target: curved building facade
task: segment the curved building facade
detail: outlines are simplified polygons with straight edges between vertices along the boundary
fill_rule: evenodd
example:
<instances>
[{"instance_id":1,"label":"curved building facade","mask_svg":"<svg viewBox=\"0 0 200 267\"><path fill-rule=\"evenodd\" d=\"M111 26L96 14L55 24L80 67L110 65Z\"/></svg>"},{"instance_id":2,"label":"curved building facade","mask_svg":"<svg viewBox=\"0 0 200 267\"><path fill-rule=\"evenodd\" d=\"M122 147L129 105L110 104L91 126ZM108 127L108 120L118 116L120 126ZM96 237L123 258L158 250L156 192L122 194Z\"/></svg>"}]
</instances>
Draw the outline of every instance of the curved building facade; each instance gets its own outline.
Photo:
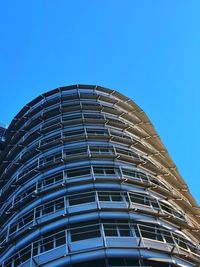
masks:
<instances>
[{"instance_id":1,"label":"curved building facade","mask_svg":"<svg viewBox=\"0 0 200 267\"><path fill-rule=\"evenodd\" d=\"M170 267L181 266L189 267L200 266L200 249L199 245L200 235L200 211L196 203L145 113L131 100L115 91L97 86L85 85L74 85L56 89L41 95L25 106L15 117L6 131L4 148L0 155L0 189L0 267L34 266L51 267L112 267L127 266Z\"/></svg>"}]
</instances>

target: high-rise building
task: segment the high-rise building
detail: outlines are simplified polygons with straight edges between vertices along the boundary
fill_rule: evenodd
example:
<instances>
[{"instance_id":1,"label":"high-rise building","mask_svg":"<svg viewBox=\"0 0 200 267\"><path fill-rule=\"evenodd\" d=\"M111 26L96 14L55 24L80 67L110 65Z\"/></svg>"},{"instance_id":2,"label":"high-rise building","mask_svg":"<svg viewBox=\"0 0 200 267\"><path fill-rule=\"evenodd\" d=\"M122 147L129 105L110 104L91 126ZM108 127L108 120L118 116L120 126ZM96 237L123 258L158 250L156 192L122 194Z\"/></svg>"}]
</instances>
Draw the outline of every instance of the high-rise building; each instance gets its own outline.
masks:
<instances>
[{"instance_id":1,"label":"high-rise building","mask_svg":"<svg viewBox=\"0 0 200 267\"><path fill-rule=\"evenodd\" d=\"M5 131L5 127L4 127L0 125L0 151L4 149L5 140L4 137Z\"/></svg>"},{"instance_id":2,"label":"high-rise building","mask_svg":"<svg viewBox=\"0 0 200 267\"><path fill-rule=\"evenodd\" d=\"M90 85L74 85L56 89L41 95L25 106L15 117L6 131L4 148L0 155L0 183L1 187L0 196L1 205L0 212L0 267L34 266L47 267L114 267L124 266L173 267L177 266L188 267L200 266L200 211L197 205L151 123L141 108L129 99L114 90Z\"/></svg>"}]
</instances>

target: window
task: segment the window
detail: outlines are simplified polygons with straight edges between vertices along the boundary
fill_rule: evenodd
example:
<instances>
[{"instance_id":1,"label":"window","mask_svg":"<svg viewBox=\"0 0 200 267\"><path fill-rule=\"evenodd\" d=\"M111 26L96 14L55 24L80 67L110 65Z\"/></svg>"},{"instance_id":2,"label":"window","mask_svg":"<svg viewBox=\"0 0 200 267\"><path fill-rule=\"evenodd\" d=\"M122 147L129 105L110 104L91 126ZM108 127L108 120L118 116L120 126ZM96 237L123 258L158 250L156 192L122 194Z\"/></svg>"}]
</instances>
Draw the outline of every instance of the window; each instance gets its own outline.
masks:
<instances>
[{"instance_id":1,"label":"window","mask_svg":"<svg viewBox=\"0 0 200 267\"><path fill-rule=\"evenodd\" d=\"M34 217L33 211L32 211L28 213L21 218L22 219L17 220L18 225L19 223L19 228L21 228L27 224L33 221Z\"/></svg>"},{"instance_id":2,"label":"window","mask_svg":"<svg viewBox=\"0 0 200 267\"><path fill-rule=\"evenodd\" d=\"M48 164L52 164L57 162L61 160L62 158L62 153L57 153L50 156L47 156L39 159L39 162L40 166L44 166Z\"/></svg>"},{"instance_id":3,"label":"window","mask_svg":"<svg viewBox=\"0 0 200 267\"><path fill-rule=\"evenodd\" d=\"M50 213L54 211L54 205L53 207L52 203L48 203L44 205L42 211L42 215L44 215Z\"/></svg>"},{"instance_id":4,"label":"window","mask_svg":"<svg viewBox=\"0 0 200 267\"><path fill-rule=\"evenodd\" d=\"M90 175L90 167L81 167L83 168L71 169L67 170L67 176L68 178L77 177L81 176Z\"/></svg>"},{"instance_id":5,"label":"window","mask_svg":"<svg viewBox=\"0 0 200 267\"><path fill-rule=\"evenodd\" d=\"M143 205L150 206L150 201L148 196L143 194L129 193L129 195L131 202Z\"/></svg>"},{"instance_id":6,"label":"window","mask_svg":"<svg viewBox=\"0 0 200 267\"><path fill-rule=\"evenodd\" d=\"M97 221L86 223L75 224L71 226L71 241L73 242L82 240L87 239L100 237L101 236L100 231L100 226Z\"/></svg>"},{"instance_id":7,"label":"window","mask_svg":"<svg viewBox=\"0 0 200 267\"><path fill-rule=\"evenodd\" d=\"M147 206L151 207L151 205L154 209L159 210L160 208L159 203L158 205L158 201L157 199L152 197L145 194L139 193L135 193L129 192L129 197L131 202Z\"/></svg>"},{"instance_id":8,"label":"window","mask_svg":"<svg viewBox=\"0 0 200 267\"><path fill-rule=\"evenodd\" d=\"M129 149L116 148L116 153L121 154L126 156L135 157L133 158L138 158L138 155L132 151L128 150Z\"/></svg>"},{"instance_id":9,"label":"window","mask_svg":"<svg viewBox=\"0 0 200 267\"><path fill-rule=\"evenodd\" d=\"M18 179L19 179L26 174L30 172L34 169L38 167L38 163L37 160L31 164L27 167L23 168L22 169L18 175Z\"/></svg>"},{"instance_id":10,"label":"window","mask_svg":"<svg viewBox=\"0 0 200 267\"><path fill-rule=\"evenodd\" d=\"M62 118L62 120L67 122L68 121L82 119L82 114L66 115L64 114Z\"/></svg>"},{"instance_id":11,"label":"window","mask_svg":"<svg viewBox=\"0 0 200 267\"><path fill-rule=\"evenodd\" d=\"M144 225L141 225L139 226L142 237L145 238L151 239L159 241L163 241L163 238L161 232L158 228L157 226L152 227Z\"/></svg>"},{"instance_id":12,"label":"window","mask_svg":"<svg viewBox=\"0 0 200 267\"><path fill-rule=\"evenodd\" d=\"M98 135L104 135L104 136L108 135L108 130L106 129L92 129L88 128L87 130L87 134Z\"/></svg>"},{"instance_id":13,"label":"window","mask_svg":"<svg viewBox=\"0 0 200 267\"><path fill-rule=\"evenodd\" d=\"M91 153L102 154L108 154L106 153L110 154L113 154L114 152L113 148L112 147L102 146L90 146L90 151Z\"/></svg>"},{"instance_id":14,"label":"window","mask_svg":"<svg viewBox=\"0 0 200 267\"><path fill-rule=\"evenodd\" d=\"M31 245L27 246L27 247L23 249L15 255L14 260L14 264L15 262L14 266L17 266L29 259L31 258Z\"/></svg>"},{"instance_id":15,"label":"window","mask_svg":"<svg viewBox=\"0 0 200 267\"><path fill-rule=\"evenodd\" d=\"M54 234L50 233L43 235L43 237L38 241L34 242L33 247L33 255L37 255L37 254L45 252L50 250L54 248L62 245L66 243L65 235L65 231L60 231L62 232L56 233Z\"/></svg>"},{"instance_id":16,"label":"window","mask_svg":"<svg viewBox=\"0 0 200 267\"><path fill-rule=\"evenodd\" d=\"M50 236L50 237L43 238L40 242L40 253L50 250L54 248L54 236Z\"/></svg>"},{"instance_id":17,"label":"window","mask_svg":"<svg viewBox=\"0 0 200 267\"><path fill-rule=\"evenodd\" d=\"M122 169L122 173L123 175L131 178L132 179L137 180L141 180L147 182L148 182L148 180L147 175L141 172L127 169Z\"/></svg>"},{"instance_id":18,"label":"window","mask_svg":"<svg viewBox=\"0 0 200 267\"><path fill-rule=\"evenodd\" d=\"M59 200L49 202L36 208L36 216L37 218L43 215L44 215L61 210L64 208L64 198L62 198L58 199Z\"/></svg>"},{"instance_id":19,"label":"window","mask_svg":"<svg viewBox=\"0 0 200 267\"><path fill-rule=\"evenodd\" d=\"M187 250L188 249L187 244L187 240L186 240L180 236L176 235L178 234L173 234L176 244L180 247Z\"/></svg>"},{"instance_id":20,"label":"window","mask_svg":"<svg viewBox=\"0 0 200 267\"><path fill-rule=\"evenodd\" d=\"M81 147L70 149L66 149L65 152L66 157L70 157L72 155L87 154L87 147L85 146L86 147Z\"/></svg>"},{"instance_id":21,"label":"window","mask_svg":"<svg viewBox=\"0 0 200 267\"><path fill-rule=\"evenodd\" d=\"M111 135L125 139L130 140L132 140L132 138L128 135L127 134L115 131L111 131L113 130L110 131Z\"/></svg>"},{"instance_id":22,"label":"window","mask_svg":"<svg viewBox=\"0 0 200 267\"><path fill-rule=\"evenodd\" d=\"M43 145L56 140L60 138L61 137L60 133L58 134L56 134L52 136L48 137L42 139L40 144Z\"/></svg>"},{"instance_id":23,"label":"window","mask_svg":"<svg viewBox=\"0 0 200 267\"><path fill-rule=\"evenodd\" d=\"M123 221L115 222L111 221L110 223L108 222L104 222L103 224L105 236L114 236L127 237L131 237L132 235L130 227L128 221Z\"/></svg>"},{"instance_id":24,"label":"window","mask_svg":"<svg viewBox=\"0 0 200 267\"><path fill-rule=\"evenodd\" d=\"M174 266L175 267L175 265L172 265L168 263L159 262L155 261L145 260L144 258L143 262L144 260L144 266L150 267L148 266L159 267L173 267Z\"/></svg>"},{"instance_id":25,"label":"window","mask_svg":"<svg viewBox=\"0 0 200 267\"><path fill-rule=\"evenodd\" d=\"M3 232L0 237L0 244L1 244L6 240L7 234L7 230Z\"/></svg>"},{"instance_id":26,"label":"window","mask_svg":"<svg viewBox=\"0 0 200 267\"><path fill-rule=\"evenodd\" d=\"M85 129L76 129L78 130L68 131L64 131L63 136L67 138L68 137L74 136L81 135L85 133L84 130Z\"/></svg>"},{"instance_id":27,"label":"window","mask_svg":"<svg viewBox=\"0 0 200 267\"><path fill-rule=\"evenodd\" d=\"M113 192L101 191L103 192L98 192L98 197L99 201L108 201L119 202L123 201L123 199L120 193L121 192Z\"/></svg>"},{"instance_id":28,"label":"window","mask_svg":"<svg viewBox=\"0 0 200 267\"><path fill-rule=\"evenodd\" d=\"M172 244L173 246L174 242L174 241L171 233L168 231L162 229L161 231L165 240L168 244Z\"/></svg>"},{"instance_id":29,"label":"window","mask_svg":"<svg viewBox=\"0 0 200 267\"><path fill-rule=\"evenodd\" d=\"M51 118L47 120L47 119L43 122L42 127L43 129L53 125L55 125L55 124L60 122L60 116L57 118L52 118L54 119Z\"/></svg>"},{"instance_id":30,"label":"window","mask_svg":"<svg viewBox=\"0 0 200 267\"><path fill-rule=\"evenodd\" d=\"M127 267L125 266L132 266L130 267L137 266L137 267L140 266L139 260L138 259L130 258L110 258L108 259L109 267L113 267L112 266L114 267L123 266Z\"/></svg>"},{"instance_id":31,"label":"window","mask_svg":"<svg viewBox=\"0 0 200 267\"><path fill-rule=\"evenodd\" d=\"M62 245L66 243L65 233L63 230L62 232L55 234L55 246L57 247Z\"/></svg>"},{"instance_id":32,"label":"window","mask_svg":"<svg viewBox=\"0 0 200 267\"><path fill-rule=\"evenodd\" d=\"M47 177L41 181L39 181L38 186L39 188L43 187L47 187L52 185L54 184L61 183L63 180L63 176L62 172L58 172L58 173L51 175Z\"/></svg>"},{"instance_id":33,"label":"window","mask_svg":"<svg viewBox=\"0 0 200 267\"><path fill-rule=\"evenodd\" d=\"M17 224L13 224L12 226L11 224L9 231L9 235L10 235L16 232L17 230Z\"/></svg>"},{"instance_id":34,"label":"window","mask_svg":"<svg viewBox=\"0 0 200 267\"><path fill-rule=\"evenodd\" d=\"M93 166L93 171L95 175L115 175L116 173L116 169L113 167L101 167L95 166L94 168Z\"/></svg>"},{"instance_id":35,"label":"window","mask_svg":"<svg viewBox=\"0 0 200 267\"><path fill-rule=\"evenodd\" d=\"M15 203L16 203L23 200L24 199L29 196L33 194L33 193L36 189L36 185L34 185L32 186L19 194L19 195L15 197L14 202Z\"/></svg>"},{"instance_id":36,"label":"window","mask_svg":"<svg viewBox=\"0 0 200 267\"><path fill-rule=\"evenodd\" d=\"M91 192L87 193L83 193L75 195L73 195L69 196L69 204L70 206L82 204L86 203L95 202L95 194L94 192Z\"/></svg>"},{"instance_id":37,"label":"window","mask_svg":"<svg viewBox=\"0 0 200 267\"><path fill-rule=\"evenodd\" d=\"M101 260L90 261L78 263L72 265L72 267L106 267L105 260L103 259Z\"/></svg>"},{"instance_id":38,"label":"window","mask_svg":"<svg viewBox=\"0 0 200 267\"><path fill-rule=\"evenodd\" d=\"M93 113L86 114L85 112L84 117L85 119L89 118L90 119L103 119L104 118L102 114L96 114L98 113L91 114Z\"/></svg>"},{"instance_id":39,"label":"window","mask_svg":"<svg viewBox=\"0 0 200 267\"><path fill-rule=\"evenodd\" d=\"M64 199L63 198L54 202L55 211L60 210L64 208Z\"/></svg>"}]
</instances>

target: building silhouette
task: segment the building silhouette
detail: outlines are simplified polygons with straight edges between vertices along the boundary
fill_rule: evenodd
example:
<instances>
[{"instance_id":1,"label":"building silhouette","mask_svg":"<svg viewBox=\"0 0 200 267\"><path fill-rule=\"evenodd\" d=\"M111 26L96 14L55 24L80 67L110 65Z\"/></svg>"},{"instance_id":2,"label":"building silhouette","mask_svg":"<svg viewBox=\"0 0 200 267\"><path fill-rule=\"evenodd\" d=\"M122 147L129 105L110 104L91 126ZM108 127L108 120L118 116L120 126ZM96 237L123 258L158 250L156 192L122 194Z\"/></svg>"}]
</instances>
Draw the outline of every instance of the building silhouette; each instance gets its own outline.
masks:
<instances>
[{"instance_id":1,"label":"building silhouette","mask_svg":"<svg viewBox=\"0 0 200 267\"><path fill-rule=\"evenodd\" d=\"M25 106L15 117L1 139L2 149L0 156L0 189L0 267L34 266L51 267L112 267L127 266L170 267L181 266L187 267L200 266L200 249L199 245L200 235L200 211L187 186L179 174L177 169L145 113L132 101L114 90L90 85L74 85L56 89L41 95Z\"/></svg>"}]
</instances>

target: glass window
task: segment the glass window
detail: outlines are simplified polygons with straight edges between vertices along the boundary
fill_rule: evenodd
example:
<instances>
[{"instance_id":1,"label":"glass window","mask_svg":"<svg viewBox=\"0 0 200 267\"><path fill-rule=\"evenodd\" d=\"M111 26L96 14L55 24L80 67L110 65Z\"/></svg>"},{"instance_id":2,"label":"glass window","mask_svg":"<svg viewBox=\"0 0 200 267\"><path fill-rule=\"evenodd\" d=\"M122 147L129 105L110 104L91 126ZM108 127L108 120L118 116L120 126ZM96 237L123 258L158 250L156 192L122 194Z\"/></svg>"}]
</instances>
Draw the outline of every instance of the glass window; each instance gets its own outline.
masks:
<instances>
[{"instance_id":1,"label":"glass window","mask_svg":"<svg viewBox=\"0 0 200 267\"><path fill-rule=\"evenodd\" d=\"M108 259L109 267L114 266L114 267L119 266L126 266L125 263L124 258L110 258Z\"/></svg>"},{"instance_id":2,"label":"glass window","mask_svg":"<svg viewBox=\"0 0 200 267\"><path fill-rule=\"evenodd\" d=\"M81 167L83 168L71 169L67 170L67 177L69 178L81 176L88 175L90 175L90 171L91 171L90 167Z\"/></svg>"},{"instance_id":3,"label":"glass window","mask_svg":"<svg viewBox=\"0 0 200 267\"><path fill-rule=\"evenodd\" d=\"M93 192L89 192L91 193L84 193L76 195L73 195L69 196L69 204L70 206L82 204L86 203L95 202L95 193Z\"/></svg>"},{"instance_id":4,"label":"glass window","mask_svg":"<svg viewBox=\"0 0 200 267\"><path fill-rule=\"evenodd\" d=\"M104 225L104 230L105 236L118 236L118 233L116 225L112 224L104 224L103 227Z\"/></svg>"},{"instance_id":5,"label":"glass window","mask_svg":"<svg viewBox=\"0 0 200 267\"><path fill-rule=\"evenodd\" d=\"M132 266L130 267L138 266L136 267L140 266L139 260L138 259L130 258L110 258L109 257L108 262L109 267L113 266L114 267L123 266L127 267L125 266Z\"/></svg>"},{"instance_id":6,"label":"glass window","mask_svg":"<svg viewBox=\"0 0 200 267\"><path fill-rule=\"evenodd\" d=\"M187 241L181 237L176 234L173 234L176 244L180 247L184 249L188 249L187 245Z\"/></svg>"},{"instance_id":7,"label":"glass window","mask_svg":"<svg viewBox=\"0 0 200 267\"><path fill-rule=\"evenodd\" d=\"M172 244L173 246L174 242L174 241L172 236L170 232L169 231L161 230L161 231L163 235L165 240L168 244Z\"/></svg>"},{"instance_id":8,"label":"glass window","mask_svg":"<svg viewBox=\"0 0 200 267\"><path fill-rule=\"evenodd\" d=\"M159 267L171 267L175 266L168 263L159 262L155 261L145 260L144 258L143 263L144 261L144 266L150 267L148 266Z\"/></svg>"},{"instance_id":9,"label":"glass window","mask_svg":"<svg viewBox=\"0 0 200 267\"><path fill-rule=\"evenodd\" d=\"M100 135L108 135L108 130L106 129L92 129L88 128L87 130L87 134Z\"/></svg>"},{"instance_id":10,"label":"glass window","mask_svg":"<svg viewBox=\"0 0 200 267\"><path fill-rule=\"evenodd\" d=\"M11 225L9 231L9 233L10 235L16 232L17 230L17 224L13 225Z\"/></svg>"},{"instance_id":11,"label":"glass window","mask_svg":"<svg viewBox=\"0 0 200 267\"><path fill-rule=\"evenodd\" d=\"M99 175L112 175L116 174L116 169L113 167L102 167L94 166L93 168L94 174Z\"/></svg>"},{"instance_id":12,"label":"glass window","mask_svg":"<svg viewBox=\"0 0 200 267\"><path fill-rule=\"evenodd\" d=\"M61 183L63 180L63 176L62 172L60 172L55 174L54 174L40 181L39 182L38 186L39 188L42 187L46 187L57 183Z\"/></svg>"},{"instance_id":13,"label":"glass window","mask_svg":"<svg viewBox=\"0 0 200 267\"><path fill-rule=\"evenodd\" d=\"M50 237L43 238L40 242L40 253L50 250L54 248L54 236L50 236Z\"/></svg>"},{"instance_id":14,"label":"glass window","mask_svg":"<svg viewBox=\"0 0 200 267\"><path fill-rule=\"evenodd\" d=\"M62 231L62 232L55 234L55 242L56 242L55 246L57 247L62 245L66 243L65 232L66 231Z\"/></svg>"},{"instance_id":15,"label":"glass window","mask_svg":"<svg viewBox=\"0 0 200 267\"><path fill-rule=\"evenodd\" d=\"M99 260L91 261L84 262L73 264L72 267L106 267L105 260L103 259L100 260L99 258Z\"/></svg>"},{"instance_id":16,"label":"glass window","mask_svg":"<svg viewBox=\"0 0 200 267\"><path fill-rule=\"evenodd\" d=\"M69 137L79 135L81 135L85 133L84 130L85 129L77 129L79 130L68 131L64 131L63 136L65 137Z\"/></svg>"},{"instance_id":17,"label":"glass window","mask_svg":"<svg viewBox=\"0 0 200 267\"><path fill-rule=\"evenodd\" d=\"M72 155L81 154L87 154L87 147L81 147L77 148L69 149L65 150L66 157L68 157Z\"/></svg>"},{"instance_id":18,"label":"glass window","mask_svg":"<svg viewBox=\"0 0 200 267\"><path fill-rule=\"evenodd\" d=\"M143 205L151 206L150 205L149 197L145 195L141 194L129 193L130 198L131 202Z\"/></svg>"},{"instance_id":19,"label":"glass window","mask_svg":"<svg viewBox=\"0 0 200 267\"><path fill-rule=\"evenodd\" d=\"M90 113L88 114L84 114L84 118L87 119L87 118L91 119L89 118L94 119L100 119L104 118L102 114L93 113L95 114Z\"/></svg>"},{"instance_id":20,"label":"glass window","mask_svg":"<svg viewBox=\"0 0 200 267\"><path fill-rule=\"evenodd\" d=\"M99 201L110 201L110 197L109 192L98 192L98 197Z\"/></svg>"},{"instance_id":21,"label":"glass window","mask_svg":"<svg viewBox=\"0 0 200 267\"><path fill-rule=\"evenodd\" d=\"M98 197L99 201L108 201L119 202L123 201L123 199L120 193L121 192L113 192L101 191L103 192L98 192Z\"/></svg>"},{"instance_id":22,"label":"glass window","mask_svg":"<svg viewBox=\"0 0 200 267\"><path fill-rule=\"evenodd\" d=\"M114 153L113 148L111 147L97 146L90 146L90 152L93 153L101 154L104 153L102 154L107 153L109 154Z\"/></svg>"},{"instance_id":23,"label":"glass window","mask_svg":"<svg viewBox=\"0 0 200 267\"><path fill-rule=\"evenodd\" d=\"M55 204L54 203L55 207L55 211L60 210L64 208L64 199L63 198L54 202Z\"/></svg>"},{"instance_id":24,"label":"glass window","mask_svg":"<svg viewBox=\"0 0 200 267\"><path fill-rule=\"evenodd\" d=\"M33 221L34 217L33 211L29 212L29 213L25 215L21 218L18 220L17 221L18 225L19 223L19 228L20 228L29 223Z\"/></svg>"},{"instance_id":25,"label":"glass window","mask_svg":"<svg viewBox=\"0 0 200 267\"><path fill-rule=\"evenodd\" d=\"M63 115L62 120L64 121L68 121L82 119L82 114L73 114L75 115L71 114L73 115Z\"/></svg>"},{"instance_id":26,"label":"glass window","mask_svg":"<svg viewBox=\"0 0 200 267\"><path fill-rule=\"evenodd\" d=\"M157 226L152 227L143 225L141 225L139 226L141 233L142 237L155 240L162 241L163 241L163 238L161 232L157 227Z\"/></svg>"},{"instance_id":27,"label":"glass window","mask_svg":"<svg viewBox=\"0 0 200 267\"><path fill-rule=\"evenodd\" d=\"M92 225L91 221L89 225L89 223L84 223L77 225L76 223L76 227L71 229L71 240L72 242L87 239L99 237L101 236L100 231L100 226L99 224L95 224L95 221ZM73 225L72 226L73 228Z\"/></svg>"},{"instance_id":28,"label":"glass window","mask_svg":"<svg viewBox=\"0 0 200 267\"><path fill-rule=\"evenodd\" d=\"M131 258L126 258L128 259L125 259L127 267L128 266L140 266L139 260L137 259Z\"/></svg>"},{"instance_id":29,"label":"glass window","mask_svg":"<svg viewBox=\"0 0 200 267\"><path fill-rule=\"evenodd\" d=\"M114 236L129 237L131 236L131 232L130 227L128 223L128 221L124 223L122 221L121 223L119 222L105 223L103 224L105 236Z\"/></svg>"}]
</instances>

